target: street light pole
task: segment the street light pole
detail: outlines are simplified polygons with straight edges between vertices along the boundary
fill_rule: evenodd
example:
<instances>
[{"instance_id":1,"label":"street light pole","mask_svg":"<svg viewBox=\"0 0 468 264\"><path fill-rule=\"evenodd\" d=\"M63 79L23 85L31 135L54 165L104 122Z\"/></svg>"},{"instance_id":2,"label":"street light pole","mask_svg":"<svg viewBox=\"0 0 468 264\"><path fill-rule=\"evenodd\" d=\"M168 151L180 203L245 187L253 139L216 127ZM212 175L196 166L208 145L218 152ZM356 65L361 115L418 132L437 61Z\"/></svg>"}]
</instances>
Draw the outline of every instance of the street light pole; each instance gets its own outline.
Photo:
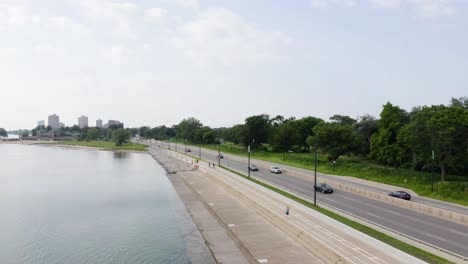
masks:
<instances>
[{"instance_id":1,"label":"street light pole","mask_svg":"<svg viewBox=\"0 0 468 264\"><path fill-rule=\"evenodd\" d=\"M248 178L250 178L250 144L248 147Z\"/></svg>"},{"instance_id":2,"label":"street light pole","mask_svg":"<svg viewBox=\"0 0 468 264\"><path fill-rule=\"evenodd\" d=\"M432 135L431 142L432 156L431 173L431 192L435 191L434 190L434 169L432 168L434 165L434 157L435 159L434 150L434 127L432 124Z\"/></svg>"},{"instance_id":3,"label":"street light pole","mask_svg":"<svg viewBox=\"0 0 468 264\"><path fill-rule=\"evenodd\" d=\"M201 141L199 144L199 159L201 162Z\"/></svg>"},{"instance_id":4,"label":"street light pole","mask_svg":"<svg viewBox=\"0 0 468 264\"><path fill-rule=\"evenodd\" d=\"M185 149L184 150L186 156L187 154L187 149L186 142L186 138L184 138L184 141Z\"/></svg>"},{"instance_id":5,"label":"street light pole","mask_svg":"<svg viewBox=\"0 0 468 264\"><path fill-rule=\"evenodd\" d=\"M317 144L314 144L314 149L315 155L314 153L315 158L314 175L314 206L316 206L316 194L317 178Z\"/></svg>"},{"instance_id":6,"label":"street light pole","mask_svg":"<svg viewBox=\"0 0 468 264\"><path fill-rule=\"evenodd\" d=\"M218 144L218 166L220 166L221 155L220 157L221 154L220 153L220 147L221 143L219 141Z\"/></svg>"}]
</instances>

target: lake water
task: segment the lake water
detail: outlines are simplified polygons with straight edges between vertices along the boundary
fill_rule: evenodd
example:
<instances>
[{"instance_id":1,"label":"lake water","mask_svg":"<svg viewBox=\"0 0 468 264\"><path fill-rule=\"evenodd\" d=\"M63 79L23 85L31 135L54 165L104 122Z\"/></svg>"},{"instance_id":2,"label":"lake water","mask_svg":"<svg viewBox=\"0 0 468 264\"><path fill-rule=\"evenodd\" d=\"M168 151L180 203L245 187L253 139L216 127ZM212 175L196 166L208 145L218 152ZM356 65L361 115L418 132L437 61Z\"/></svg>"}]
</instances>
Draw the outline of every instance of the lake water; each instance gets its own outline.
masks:
<instances>
[{"instance_id":1,"label":"lake water","mask_svg":"<svg viewBox=\"0 0 468 264\"><path fill-rule=\"evenodd\" d=\"M103 151L54 147L0 144L0 263L14 264L19 263L156 263L206 263L210 256L202 249L203 245L194 245L193 234L196 228L168 179L163 168L148 155L135 153L118 153ZM186 237L193 237L190 242Z\"/></svg>"}]
</instances>

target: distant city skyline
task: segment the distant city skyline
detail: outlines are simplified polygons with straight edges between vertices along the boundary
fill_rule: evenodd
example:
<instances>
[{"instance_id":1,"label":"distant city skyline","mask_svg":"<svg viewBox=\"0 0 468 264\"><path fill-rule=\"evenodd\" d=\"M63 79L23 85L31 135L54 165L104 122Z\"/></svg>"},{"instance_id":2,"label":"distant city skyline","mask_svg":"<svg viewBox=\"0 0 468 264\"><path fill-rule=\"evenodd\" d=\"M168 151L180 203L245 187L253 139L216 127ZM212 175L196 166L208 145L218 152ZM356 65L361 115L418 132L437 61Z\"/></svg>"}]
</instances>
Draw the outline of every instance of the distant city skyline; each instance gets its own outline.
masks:
<instances>
[{"instance_id":1,"label":"distant city skyline","mask_svg":"<svg viewBox=\"0 0 468 264\"><path fill-rule=\"evenodd\" d=\"M300 0L287 2L275 0L218 0L161 1L137 0L88 0L70 1L48 0L7 0L0 3L0 126L8 130L29 129L52 113L57 112L62 123L75 125L77 116L86 115L93 126L96 120L122 120L127 127L173 125L188 117L195 117L209 127L225 127L244 122L246 117L261 114L302 117L313 116L326 120L335 114L355 117L370 114L377 117L385 103L390 102L409 111L414 106L448 104L451 98L467 97L468 41L468 1L453 0Z\"/></svg>"}]
</instances>

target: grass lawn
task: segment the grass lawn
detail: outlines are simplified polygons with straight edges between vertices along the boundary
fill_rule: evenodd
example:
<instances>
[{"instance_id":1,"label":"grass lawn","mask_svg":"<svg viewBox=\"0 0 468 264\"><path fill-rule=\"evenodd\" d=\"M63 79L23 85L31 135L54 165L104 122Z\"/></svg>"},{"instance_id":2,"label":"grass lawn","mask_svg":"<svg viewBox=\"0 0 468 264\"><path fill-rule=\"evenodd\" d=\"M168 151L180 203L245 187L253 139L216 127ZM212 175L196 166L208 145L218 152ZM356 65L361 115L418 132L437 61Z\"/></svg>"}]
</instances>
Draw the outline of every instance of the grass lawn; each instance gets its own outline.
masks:
<instances>
[{"instance_id":1,"label":"grass lawn","mask_svg":"<svg viewBox=\"0 0 468 264\"><path fill-rule=\"evenodd\" d=\"M64 142L60 142L57 144L65 145L80 146L91 147L100 148L108 150L122 150L141 151L145 151L147 150L147 146L145 145L133 143L126 143L121 146L117 146L116 147L115 142L109 141L62 141Z\"/></svg>"},{"instance_id":2,"label":"grass lawn","mask_svg":"<svg viewBox=\"0 0 468 264\"><path fill-rule=\"evenodd\" d=\"M393 185L411 189L422 196L463 205L468 206L468 177L464 177L451 175L447 175L445 183L440 181L440 173L434 171L434 193L431 192L431 173L399 168L390 167L377 164L364 157L350 156L352 157L342 156L337 160L335 170L332 163L328 162L325 155L319 153L317 156L317 170L322 173L346 176L351 176L372 181ZM251 158L263 160L279 164L284 164L310 170L314 170L314 158L313 153L287 153L284 161L283 154L266 151L257 151L254 149L251 153ZM242 156L247 156L247 152L246 148L229 143L224 143L221 147L221 152L234 154ZM218 145L202 145L202 147L214 150L218 150Z\"/></svg>"}]
</instances>

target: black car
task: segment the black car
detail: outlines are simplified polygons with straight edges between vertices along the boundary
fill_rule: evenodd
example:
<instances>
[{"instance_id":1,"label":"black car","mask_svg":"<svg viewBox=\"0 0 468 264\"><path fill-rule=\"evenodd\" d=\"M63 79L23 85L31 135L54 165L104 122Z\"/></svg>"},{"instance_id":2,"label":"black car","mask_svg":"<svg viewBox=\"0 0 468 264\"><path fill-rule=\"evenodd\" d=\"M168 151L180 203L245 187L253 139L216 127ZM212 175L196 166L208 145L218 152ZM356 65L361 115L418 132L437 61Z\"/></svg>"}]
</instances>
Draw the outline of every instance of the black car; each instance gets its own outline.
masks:
<instances>
[{"instance_id":1,"label":"black car","mask_svg":"<svg viewBox=\"0 0 468 264\"><path fill-rule=\"evenodd\" d=\"M315 186L316 191L318 191L324 193L333 193L333 188L329 185L325 183L321 183Z\"/></svg>"},{"instance_id":2,"label":"black car","mask_svg":"<svg viewBox=\"0 0 468 264\"><path fill-rule=\"evenodd\" d=\"M217 154L217 158L222 159L224 158L223 154L219 154L218 156Z\"/></svg>"},{"instance_id":3,"label":"black car","mask_svg":"<svg viewBox=\"0 0 468 264\"><path fill-rule=\"evenodd\" d=\"M409 200L411 199L411 195L409 193L402 191L396 191L392 192L388 195L390 196L402 199Z\"/></svg>"},{"instance_id":4,"label":"black car","mask_svg":"<svg viewBox=\"0 0 468 264\"><path fill-rule=\"evenodd\" d=\"M258 171L259 170L257 166L253 164L252 163L249 167L249 170L252 171Z\"/></svg>"},{"instance_id":5,"label":"black car","mask_svg":"<svg viewBox=\"0 0 468 264\"><path fill-rule=\"evenodd\" d=\"M191 150L192 149L188 148L187 147L186 152L191 152Z\"/></svg>"}]
</instances>

